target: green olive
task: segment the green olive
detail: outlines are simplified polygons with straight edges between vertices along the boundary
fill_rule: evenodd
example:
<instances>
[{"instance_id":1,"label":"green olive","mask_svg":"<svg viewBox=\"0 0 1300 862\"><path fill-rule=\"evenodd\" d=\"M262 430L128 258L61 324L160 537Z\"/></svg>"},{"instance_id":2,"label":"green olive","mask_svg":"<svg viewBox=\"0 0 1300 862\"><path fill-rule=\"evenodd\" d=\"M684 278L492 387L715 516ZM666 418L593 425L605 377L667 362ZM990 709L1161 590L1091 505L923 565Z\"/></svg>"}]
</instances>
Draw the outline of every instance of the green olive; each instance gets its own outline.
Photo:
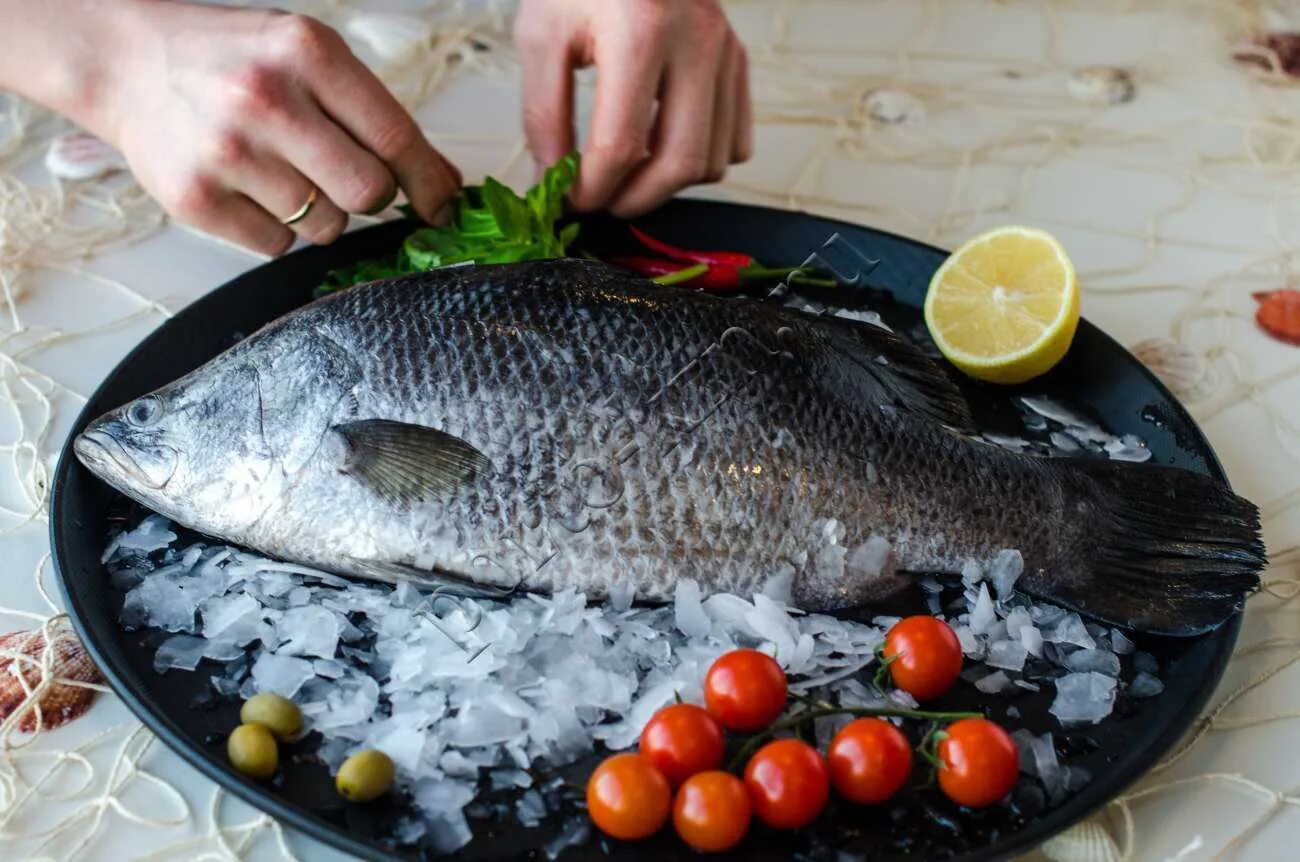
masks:
<instances>
[{"instance_id":1,"label":"green olive","mask_svg":"<svg viewBox=\"0 0 1300 862\"><path fill-rule=\"evenodd\" d=\"M383 752L376 750L365 750L351 756L342 764L336 777L336 787L339 794L349 801L362 803L372 801L385 793L393 782L395 770L392 760Z\"/></svg>"},{"instance_id":2,"label":"green olive","mask_svg":"<svg viewBox=\"0 0 1300 862\"><path fill-rule=\"evenodd\" d=\"M277 694L267 692L263 692L255 695L244 703L240 711L240 718L243 723L262 725L272 733L280 742L287 743L295 742L302 730L303 718L300 708L292 701Z\"/></svg>"},{"instance_id":3,"label":"green olive","mask_svg":"<svg viewBox=\"0 0 1300 862\"><path fill-rule=\"evenodd\" d=\"M275 771L278 765L278 749L275 739L267 728L259 724L242 724L231 733L227 742L227 752L229 760L236 770L242 774L259 781L267 780Z\"/></svg>"}]
</instances>

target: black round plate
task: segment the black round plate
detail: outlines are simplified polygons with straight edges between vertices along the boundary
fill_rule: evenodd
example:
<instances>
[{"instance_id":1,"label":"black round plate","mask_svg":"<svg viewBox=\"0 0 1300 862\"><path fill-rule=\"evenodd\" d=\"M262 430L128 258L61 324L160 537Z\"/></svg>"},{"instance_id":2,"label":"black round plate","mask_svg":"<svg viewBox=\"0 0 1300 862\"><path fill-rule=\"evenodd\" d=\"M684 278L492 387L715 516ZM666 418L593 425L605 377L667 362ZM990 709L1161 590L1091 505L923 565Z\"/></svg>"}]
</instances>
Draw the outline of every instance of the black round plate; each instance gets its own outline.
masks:
<instances>
[{"instance_id":1,"label":"black round plate","mask_svg":"<svg viewBox=\"0 0 1300 862\"><path fill-rule=\"evenodd\" d=\"M1054 809L1034 804L1033 793L1015 796L1019 803L978 812L959 811L931 791L913 793L879 810L833 805L811 830L782 836L759 828L734 854L743 859L835 858L831 847L882 857L989 859L1030 848L1103 805L1155 763L1179 738L1205 703L1222 674L1241 625L1238 617L1212 634L1192 639L1138 638L1139 647L1157 655L1167 689L1158 697L1131 701L1121 696L1115 715L1097 727L1063 733L1047 712L1051 691L1014 698L986 697L964 684L943 701L951 709L985 706L997 720L1013 702L1023 717L1011 723L1040 733L1052 730L1067 764L1084 766L1095 778ZM165 743L206 775L254 805L319 839L368 859L410 857L385 839L402 805L351 806L340 803L325 768L312 759L309 742L292 751L277 785L258 785L235 774L225 762L223 737L237 722L237 704L213 699L206 672L156 674L149 635L125 630L116 622L123 595L112 588L100 562L113 493L82 468L66 444L57 468L50 507L53 559L69 612L85 644L119 696ZM875 307L895 329L915 333L926 285L945 252L895 235L801 213L680 199L642 221L657 236L691 247L747 250L769 264L801 264L816 250L839 271L868 270L858 285L834 289L837 304ZM150 335L110 373L76 421L74 435L95 417L198 366L265 323L306 302L328 270L394 251L411 225L398 222L352 233L330 247L307 249L253 270L200 298ZM1209 443L1179 403L1142 365L1102 332L1084 321L1066 360L1027 391L1057 397L1090 414L1116 434L1135 433L1147 441L1156 461L1224 478ZM561 828L558 819L528 830L508 818L473 822L476 838L462 853L468 859L544 858L539 849ZM669 833L644 844L622 845L594 837L565 858L686 859L694 856ZM1010 390L961 381L979 421L992 430L1016 434L1020 429ZM580 246L599 255L630 249L624 225L598 216L585 220ZM901 600L922 607L918 594Z\"/></svg>"}]
</instances>

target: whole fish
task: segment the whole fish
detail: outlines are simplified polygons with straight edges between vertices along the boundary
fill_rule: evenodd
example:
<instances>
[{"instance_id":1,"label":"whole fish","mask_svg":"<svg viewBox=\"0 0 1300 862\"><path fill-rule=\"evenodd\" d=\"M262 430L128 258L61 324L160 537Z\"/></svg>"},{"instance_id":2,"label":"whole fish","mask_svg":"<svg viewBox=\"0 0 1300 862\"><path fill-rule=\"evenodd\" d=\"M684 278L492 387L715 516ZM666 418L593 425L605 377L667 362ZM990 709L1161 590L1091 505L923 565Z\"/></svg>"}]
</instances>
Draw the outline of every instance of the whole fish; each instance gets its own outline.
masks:
<instances>
[{"instance_id":1,"label":"whole fish","mask_svg":"<svg viewBox=\"0 0 1300 862\"><path fill-rule=\"evenodd\" d=\"M1112 623L1176 635L1215 628L1240 607L1264 562L1256 509L1217 481L1177 469L1100 460L1047 459L1008 452L972 438L966 403L941 370L911 344L882 328L813 316L769 303L666 289L600 263L554 260L509 265L460 267L360 286L323 298L279 319L188 375L96 420L74 443L81 462L124 494L196 530L285 559L348 575L493 594L578 588L594 598L620 592L655 602L670 599L680 579L695 579L707 593L777 591L810 611L861 605L900 587L911 572L956 572L1005 548L1021 551L1026 567L1016 587Z\"/></svg>"}]
</instances>

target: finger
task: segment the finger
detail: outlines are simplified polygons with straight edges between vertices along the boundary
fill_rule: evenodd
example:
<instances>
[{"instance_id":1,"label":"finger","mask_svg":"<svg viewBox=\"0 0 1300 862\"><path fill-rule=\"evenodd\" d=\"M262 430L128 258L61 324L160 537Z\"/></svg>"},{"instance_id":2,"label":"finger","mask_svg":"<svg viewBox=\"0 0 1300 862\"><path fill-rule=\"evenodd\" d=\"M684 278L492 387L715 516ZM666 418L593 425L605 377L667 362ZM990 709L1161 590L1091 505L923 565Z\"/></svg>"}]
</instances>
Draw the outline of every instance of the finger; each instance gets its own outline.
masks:
<instances>
[{"instance_id":1,"label":"finger","mask_svg":"<svg viewBox=\"0 0 1300 862\"><path fill-rule=\"evenodd\" d=\"M637 215L662 203L680 188L704 179L708 174L712 133L711 127L721 59L715 52L711 56L696 52L687 52L668 65L666 73L655 138L654 154L637 172L610 206L611 211L622 218Z\"/></svg>"},{"instance_id":2,"label":"finger","mask_svg":"<svg viewBox=\"0 0 1300 862\"><path fill-rule=\"evenodd\" d=\"M414 120L372 72L345 48L330 61L319 63L310 79L315 97L324 111L363 148L373 154L386 165L418 214L427 221L432 221L459 189L459 181L425 137Z\"/></svg>"},{"instance_id":3,"label":"finger","mask_svg":"<svg viewBox=\"0 0 1300 862\"><path fill-rule=\"evenodd\" d=\"M306 207L306 213L288 227L307 241L319 245L331 243L343 233L348 223L348 217L319 186L293 166L281 158L265 153L256 153L236 169L229 169L223 179L231 189L248 197L281 222L298 214ZM313 188L318 190L313 200Z\"/></svg>"},{"instance_id":4,"label":"finger","mask_svg":"<svg viewBox=\"0 0 1300 862\"><path fill-rule=\"evenodd\" d=\"M522 72L522 120L526 140L539 172L558 161L574 148L575 137L573 115L573 60L569 48L549 38L536 43L522 34L518 37Z\"/></svg>"},{"instance_id":5,"label":"finger","mask_svg":"<svg viewBox=\"0 0 1300 862\"><path fill-rule=\"evenodd\" d=\"M172 208L179 219L205 232L222 238L258 253L274 257L285 253L293 243L295 234L274 216L245 196L223 187L217 181L202 181L193 185Z\"/></svg>"},{"instance_id":6,"label":"finger","mask_svg":"<svg viewBox=\"0 0 1300 862\"><path fill-rule=\"evenodd\" d=\"M396 182L389 168L374 155L362 147L305 96L300 102L271 121L262 124L254 142L242 143L237 139L223 142L216 163L223 165L230 176L245 175L258 167L254 162L265 159L267 155L256 155L254 151L265 154L274 153L290 164L336 206L348 212L377 213L392 201L396 193ZM280 215L288 215L307 196L304 191L296 204Z\"/></svg>"},{"instance_id":7,"label":"finger","mask_svg":"<svg viewBox=\"0 0 1300 862\"><path fill-rule=\"evenodd\" d=\"M737 109L733 148L731 155L731 163L745 162L751 157L753 150L753 111L749 77L749 66L747 53L743 45L737 43L737 51L739 59L739 71L734 83L736 90L735 102Z\"/></svg>"},{"instance_id":8,"label":"finger","mask_svg":"<svg viewBox=\"0 0 1300 862\"><path fill-rule=\"evenodd\" d=\"M595 60L598 71L588 138L584 149L578 178L570 197L578 210L595 210L605 207L613 198L627 176L648 157L651 132L655 116L655 100L666 59L660 42L642 37L639 45L636 33L630 30L626 33L608 34L598 43Z\"/></svg>"},{"instance_id":9,"label":"finger","mask_svg":"<svg viewBox=\"0 0 1300 862\"><path fill-rule=\"evenodd\" d=\"M740 68L738 46L734 38L729 38L717 85L715 89L713 120L708 169L704 181L716 182L722 179L730 162L734 143L737 112L735 80Z\"/></svg>"}]
</instances>

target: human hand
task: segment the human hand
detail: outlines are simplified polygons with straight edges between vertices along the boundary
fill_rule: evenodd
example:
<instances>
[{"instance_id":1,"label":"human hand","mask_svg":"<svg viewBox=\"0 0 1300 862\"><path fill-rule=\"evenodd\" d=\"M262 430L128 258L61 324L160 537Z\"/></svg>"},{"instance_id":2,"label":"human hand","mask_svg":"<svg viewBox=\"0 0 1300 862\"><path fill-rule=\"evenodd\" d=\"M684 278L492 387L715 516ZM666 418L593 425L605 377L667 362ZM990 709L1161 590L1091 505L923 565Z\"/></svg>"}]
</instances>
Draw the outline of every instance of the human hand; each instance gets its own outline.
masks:
<instances>
[{"instance_id":1,"label":"human hand","mask_svg":"<svg viewBox=\"0 0 1300 862\"><path fill-rule=\"evenodd\" d=\"M286 251L297 234L314 243L330 243L344 231L348 213L376 212L392 201L399 186L421 217L433 221L459 188L460 174L433 149L408 113L352 53L338 33L311 18L265 10L148 2L127 4L126 42L83 123L121 149L139 182L173 215L206 231L272 256ZM292 229L282 223L307 202L315 186L318 197Z\"/></svg>"},{"instance_id":2,"label":"human hand","mask_svg":"<svg viewBox=\"0 0 1300 862\"><path fill-rule=\"evenodd\" d=\"M728 166L748 159L752 148L752 119L746 54L715 0L522 0L513 31L522 61L524 130L538 167L553 163L574 148L573 75L576 69L595 64L597 71L595 99L578 181L570 197L579 210L607 209L626 218L656 207L685 185L721 180Z\"/></svg>"}]
</instances>

